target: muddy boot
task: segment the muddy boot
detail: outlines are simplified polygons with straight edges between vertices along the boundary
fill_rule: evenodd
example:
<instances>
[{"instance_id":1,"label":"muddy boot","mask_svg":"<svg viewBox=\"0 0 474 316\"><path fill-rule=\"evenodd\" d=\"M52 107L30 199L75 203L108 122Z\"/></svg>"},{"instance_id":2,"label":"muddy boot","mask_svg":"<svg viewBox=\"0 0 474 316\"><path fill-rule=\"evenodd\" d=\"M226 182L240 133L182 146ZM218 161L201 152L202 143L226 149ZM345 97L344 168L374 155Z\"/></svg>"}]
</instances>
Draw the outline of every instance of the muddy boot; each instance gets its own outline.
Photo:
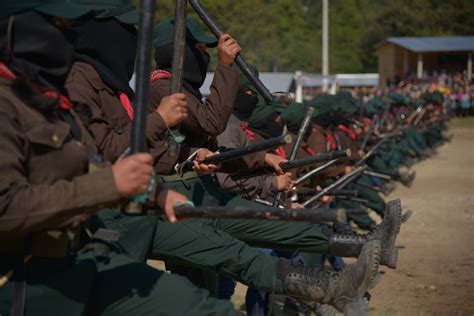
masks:
<instances>
[{"instance_id":1,"label":"muddy boot","mask_svg":"<svg viewBox=\"0 0 474 316\"><path fill-rule=\"evenodd\" d=\"M356 263L348 266L340 272L318 271L312 268L307 268L294 265L290 261L280 258L278 265L278 276L284 283L285 294L289 296L312 301L324 304L330 304L340 311L344 311L345 306L349 303L356 301L363 297L376 275L378 270L380 255L380 242L375 240L365 244Z\"/></svg>"},{"instance_id":2,"label":"muddy boot","mask_svg":"<svg viewBox=\"0 0 474 316\"><path fill-rule=\"evenodd\" d=\"M402 173L399 175L397 180L398 180L405 186L409 188L411 187L415 178L416 174L416 172L414 171L410 173Z\"/></svg>"},{"instance_id":3,"label":"muddy boot","mask_svg":"<svg viewBox=\"0 0 474 316\"><path fill-rule=\"evenodd\" d=\"M377 240L381 242L381 255L380 264L388 267L394 269L396 268L398 259L398 250L395 246L396 238L400 230L401 222L401 207L400 200L395 200L387 202L385 215L381 224L377 226L375 230L367 234L361 235L355 233L347 234L330 234L329 239L329 244L330 254L345 257L357 257L361 251L364 244L373 240Z\"/></svg>"},{"instance_id":4,"label":"muddy boot","mask_svg":"<svg viewBox=\"0 0 474 316\"><path fill-rule=\"evenodd\" d=\"M394 183L388 182L381 187L380 188L381 192L385 195L388 195L395 190L396 186Z\"/></svg>"}]
</instances>

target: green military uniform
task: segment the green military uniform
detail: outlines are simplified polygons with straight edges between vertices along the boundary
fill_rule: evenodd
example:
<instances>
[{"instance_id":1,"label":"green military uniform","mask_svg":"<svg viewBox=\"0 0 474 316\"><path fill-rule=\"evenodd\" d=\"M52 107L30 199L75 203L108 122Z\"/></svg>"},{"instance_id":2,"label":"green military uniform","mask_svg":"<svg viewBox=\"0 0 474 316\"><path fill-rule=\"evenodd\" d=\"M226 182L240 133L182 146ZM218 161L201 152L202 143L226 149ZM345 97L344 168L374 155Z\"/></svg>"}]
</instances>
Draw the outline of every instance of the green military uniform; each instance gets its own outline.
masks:
<instances>
[{"instance_id":1,"label":"green military uniform","mask_svg":"<svg viewBox=\"0 0 474 316\"><path fill-rule=\"evenodd\" d=\"M89 156L97 153L94 141L73 109L67 97L51 97L50 103L58 107L53 109L53 114L40 111L35 104L26 103L22 98L29 88L23 88L21 96L17 96L12 86L18 75L8 69L9 63L25 63L31 66L42 67L39 76L50 70L48 65L58 66L41 84L49 83L47 90L61 90L73 59L73 49L62 32L53 25L49 16L39 14L31 9L66 18L74 18L91 11L70 3L49 1L47 5L22 0L12 12L1 8L2 15L14 14L10 49L15 59L2 66L0 82L0 97L2 104L0 111L0 140L2 144L0 156L0 169L3 175L0 179L0 204L3 211L0 217L0 275L9 275L13 268L13 278L0 289L0 314L8 315L13 307L16 314L45 315L122 314L205 315L214 314L231 315L235 313L229 302L210 299L207 292L194 287L185 279L158 271L128 258L112 245L96 239L92 243L81 234L86 232L82 223L104 206L117 205L123 197L117 191L111 167L106 167L88 174ZM6 42L6 16L1 17L1 44ZM32 89L39 97L50 98ZM26 309L22 309L23 299L26 299Z\"/></svg>"},{"instance_id":2,"label":"green military uniform","mask_svg":"<svg viewBox=\"0 0 474 316\"><path fill-rule=\"evenodd\" d=\"M276 260L266 256L242 242L246 242L252 245L269 245L276 248L306 248L311 251L324 253L328 251L327 236L321 230L319 226L307 223L294 223L233 220L204 220L186 221L175 224L170 224L149 216L128 217L113 208L99 214L100 220L98 224L120 232L120 245L134 258L143 262L148 256L164 259L170 262L183 263L226 274L256 287L268 289L275 283L278 291L282 291L282 281L274 279L276 275ZM129 139L128 135L130 122L115 92L104 83L99 74L93 67L84 63L75 63L68 80L67 89L74 100L90 104L93 116L91 132L100 137L95 137L96 143L106 153L108 158L118 157L125 149ZM214 206L218 205L260 207L256 204L250 202L234 194L225 193L219 190L211 176L198 177L195 173L187 173L184 178L177 176L161 176L163 187L173 189L188 196L197 205ZM163 126L154 121L161 122L158 112L151 112L147 132L152 142L159 137L152 136ZM222 66L221 77L232 70ZM157 165L162 168L172 164ZM156 145L152 147L159 150L160 146Z\"/></svg>"}]
</instances>

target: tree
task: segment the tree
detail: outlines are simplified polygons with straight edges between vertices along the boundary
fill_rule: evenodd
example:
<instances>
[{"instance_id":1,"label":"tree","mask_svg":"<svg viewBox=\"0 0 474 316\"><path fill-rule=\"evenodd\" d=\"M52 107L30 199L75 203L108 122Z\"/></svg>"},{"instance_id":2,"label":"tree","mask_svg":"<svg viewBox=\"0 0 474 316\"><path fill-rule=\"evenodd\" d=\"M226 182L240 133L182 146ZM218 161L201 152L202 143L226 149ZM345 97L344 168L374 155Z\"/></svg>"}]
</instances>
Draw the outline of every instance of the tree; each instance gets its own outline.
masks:
<instances>
[{"instance_id":1,"label":"tree","mask_svg":"<svg viewBox=\"0 0 474 316\"><path fill-rule=\"evenodd\" d=\"M463 35L474 34L474 0L456 0L452 1L436 0L329 0L329 33L330 37L329 60L331 73L352 72L375 72L377 68L377 59L375 45L390 36L412 36ZM260 71L292 71L321 72L321 0L201 0L208 11L225 30L237 39L243 48L242 53L249 62L256 65ZM158 0L157 22L174 14L174 0ZM213 61L211 68L215 66L216 59L215 50L211 50ZM188 14L197 18L193 10L189 7Z\"/></svg>"}]
</instances>

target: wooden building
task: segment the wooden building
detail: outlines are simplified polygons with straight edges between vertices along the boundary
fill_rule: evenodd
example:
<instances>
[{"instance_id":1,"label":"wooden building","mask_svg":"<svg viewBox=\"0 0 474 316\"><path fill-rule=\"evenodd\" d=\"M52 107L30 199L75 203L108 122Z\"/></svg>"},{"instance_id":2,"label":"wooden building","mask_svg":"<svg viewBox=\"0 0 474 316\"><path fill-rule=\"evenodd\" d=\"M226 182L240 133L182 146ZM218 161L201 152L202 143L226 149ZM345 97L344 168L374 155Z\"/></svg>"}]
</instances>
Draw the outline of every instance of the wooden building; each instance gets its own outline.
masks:
<instances>
[{"instance_id":1,"label":"wooden building","mask_svg":"<svg viewBox=\"0 0 474 316\"><path fill-rule=\"evenodd\" d=\"M472 56L474 52L474 36L442 36L440 37L391 37L378 44L376 47L378 51L378 69L381 86L385 86L390 82L397 82L409 74L416 74L418 78L422 78L424 73L430 73L434 71L440 71L444 70L448 72L463 71L467 72L469 79L472 79Z\"/></svg>"}]
</instances>

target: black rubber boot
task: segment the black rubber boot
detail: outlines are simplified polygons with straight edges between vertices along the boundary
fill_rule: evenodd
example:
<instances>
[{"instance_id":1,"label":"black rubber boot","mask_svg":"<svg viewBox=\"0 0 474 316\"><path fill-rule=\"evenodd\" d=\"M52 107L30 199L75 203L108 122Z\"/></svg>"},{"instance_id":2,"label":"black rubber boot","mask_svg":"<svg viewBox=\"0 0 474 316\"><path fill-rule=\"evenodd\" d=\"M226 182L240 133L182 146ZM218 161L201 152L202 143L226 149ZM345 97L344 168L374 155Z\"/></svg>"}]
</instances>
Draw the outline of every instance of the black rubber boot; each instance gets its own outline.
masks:
<instances>
[{"instance_id":1,"label":"black rubber boot","mask_svg":"<svg viewBox=\"0 0 474 316\"><path fill-rule=\"evenodd\" d=\"M398 250L395 246L396 238L400 230L401 222L401 204L399 199L387 202L385 216L381 224L377 226L375 230L367 234L361 235L355 233L349 234L338 234L334 233L329 235L329 244L330 254L345 257L358 257L364 244L373 240L377 240L381 242L381 255L380 264L388 267L394 269L396 268L398 259Z\"/></svg>"},{"instance_id":2,"label":"black rubber boot","mask_svg":"<svg viewBox=\"0 0 474 316\"><path fill-rule=\"evenodd\" d=\"M357 301L364 296L368 288L377 274L380 257L380 241L373 240L364 245L356 263L348 266L343 270L339 272L322 271L295 265L289 261L284 259L279 258L278 271L278 276L283 282L286 295L323 304L330 304L340 311L344 311L345 306L349 303Z\"/></svg>"}]
</instances>

